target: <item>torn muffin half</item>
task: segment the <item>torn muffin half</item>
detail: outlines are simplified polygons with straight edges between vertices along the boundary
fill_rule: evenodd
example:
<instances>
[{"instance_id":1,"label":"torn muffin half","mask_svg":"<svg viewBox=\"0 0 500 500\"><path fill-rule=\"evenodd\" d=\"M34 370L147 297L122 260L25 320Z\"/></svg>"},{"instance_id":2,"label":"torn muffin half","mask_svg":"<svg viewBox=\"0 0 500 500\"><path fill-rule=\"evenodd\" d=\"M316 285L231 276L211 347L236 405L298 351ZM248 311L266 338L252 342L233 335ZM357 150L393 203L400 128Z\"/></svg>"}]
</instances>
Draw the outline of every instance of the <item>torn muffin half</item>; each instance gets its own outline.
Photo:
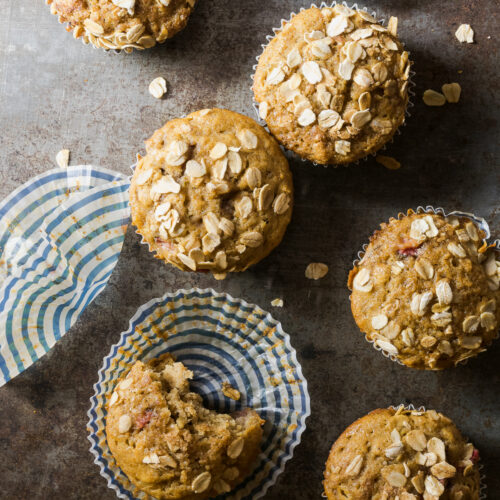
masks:
<instances>
[{"instance_id":1,"label":"torn muffin half","mask_svg":"<svg viewBox=\"0 0 500 500\"><path fill-rule=\"evenodd\" d=\"M260 452L263 421L255 411L248 408L230 415L217 413L204 407L201 396L189 391L189 380L193 378L193 373L168 353L146 363L137 361L126 376L119 381L109 400L106 427L108 444L117 463L133 484L143 491L158 499L207 499L230 491L249 475Z\"/></svg>"}]
</instances>

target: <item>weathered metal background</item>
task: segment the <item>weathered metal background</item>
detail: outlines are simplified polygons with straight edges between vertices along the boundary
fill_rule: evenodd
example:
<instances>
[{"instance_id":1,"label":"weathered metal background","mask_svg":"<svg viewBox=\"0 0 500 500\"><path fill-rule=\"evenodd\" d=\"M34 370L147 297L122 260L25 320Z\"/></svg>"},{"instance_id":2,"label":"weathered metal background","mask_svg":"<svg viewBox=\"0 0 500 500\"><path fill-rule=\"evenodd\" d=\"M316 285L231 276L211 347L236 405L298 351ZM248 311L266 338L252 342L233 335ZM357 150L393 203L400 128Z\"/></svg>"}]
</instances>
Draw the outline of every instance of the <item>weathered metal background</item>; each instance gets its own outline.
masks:
<instances>
[{"instance_id":1,"label":"weathered metal background","mask_svg":"<svg viewBox=\"0 0 500 500\"><path fill-rule=\"evenodd\" d=\"M374 408L405 402L434 408L449 415L480 449L487 476L490 498L500 498L500 418L499 377L500 340L486 353L462 367L441 373L421 373L389 362L364 341L351 318L346 280L351 261L378 223L406 208L426 204L474 212L487 218L495 235L500 238L498 90L498 1L373 0L372 6L382 17L399 16L399 32L414 58L417 84L413 115L387 152L402 162L400 171L388 171L371 159L353 168L327 169L292 160L297 197L293 220L282 244L270 257L246 273L217 282L206 276L182 273L155 260L130 229L121 259L106 289L48 355L0 390L0 448L2 452L0 499L114 499L93 462L86 437L86 413L102 359L140 305L166 291L191 286L212 287L271 309L270 300L283 297L285 308L271 310L290 334L309 384L313 412L295 456L266 498L320 498L323 467L331 444L349 423ZM282 17L308 3L297 0L201 0L186 30L164 46L131 55L100 52L71 39L41 0L0 0L0 196L4 196L34 175L54 166L54 155L63 147L71 149L71 164L92 163L127 172L144 140L166 120L203 107L224 106L253 116L249 74L265 37ZM422 90L453 81L461 82L463 92L460 104L428 109L421 101ZM324 261L331 267L328 275L317 283L304 279L304 269L310 261ZM170 93L160 102L148 95L148 83L159 74L167 79ZM459 44L453 34L460 23L471 23L476 33L474 45Z\"/></svg>"}]
</instances>

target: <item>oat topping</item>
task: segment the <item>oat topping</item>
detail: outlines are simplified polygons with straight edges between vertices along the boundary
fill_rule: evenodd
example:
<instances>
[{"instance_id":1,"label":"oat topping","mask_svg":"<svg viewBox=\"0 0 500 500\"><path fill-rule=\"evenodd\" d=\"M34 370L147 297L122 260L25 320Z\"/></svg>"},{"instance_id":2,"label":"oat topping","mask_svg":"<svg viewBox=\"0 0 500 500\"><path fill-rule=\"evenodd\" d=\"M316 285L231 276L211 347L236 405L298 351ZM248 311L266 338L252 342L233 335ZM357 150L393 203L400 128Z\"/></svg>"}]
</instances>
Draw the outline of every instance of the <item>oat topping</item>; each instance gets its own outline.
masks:
<instances>
[{"instance_id":1,"label":"oat topping","mask_svg":"<svg viewBox=\"0 0 500 500\"><path fill-rule=\"evenodd\" d=\"M223 273L245 269L265 255L278 244L290 219L292 199L292 182L287 162L275 141L252 120L232 112L223 110L194 113L183 119L170 121L148 141L148 154L139 160L133 178L131 190L131 204L134 223L151 247L162 258L182 269L193 271L209 271L221 277Z\"/></svg>"},{"instance_id":2,"label":"oat topping","mask_svg":"<svg viewBox=\"0 0 500 500\"><path fill-rule=\"evenodd\" d=\"M63 149L58 152L56 156L56 161L57 165L61 168L67 168L69 164L70 152L68 149Z\"/></svg>"},{"instance_id":3,"label":"oat topping","mask_svg":"<svg viewBox=\"0 0 500 500\"><path fill-rule=\"evenodd\" d=\"M469 43L473 43L474 41L474 32L473 30L469 24L461 24L458 28L455 33L455 35L459 42L464 43L464 42Z\"/></svg>"},{"instance_id":4,"label":"oat topping","mask_svg":"<svg viewBox=\"0 0 500 500\"><path fill-rule=\"evenodd\" d=\"M496 305L499 301L500 265L499 254L483 242L484 233L470 219L411 213L399 220L393 219L373 236L362 260L349 275L349 286L353 292L351 299L353 313L359 327L375 345L410 366L428 369L439 369L454 365L485 350L497 332L500 318Z\"/></svg>"},{"instance_id":5,"label":"oat topping","mask_svg":"<svg viewBox=\"0 0 500 500\"><path fill-rule=\"evenodd\" d=\"M273 134L294 150L300 146L298 153L320 163L345 163L363 156L381 146L403 121L407 98L407 86L410 70L409 56L397 39L397 18L391 18L386 29L364 11L350 9L341 5L330 7L308 9L295 16L269 44L260 58L254 81L254 90L261 118L266 119ZM305 151L306 144L300 139L303 128L318 141L310 144L310 150Z\"/></svg>"},{"instance_id":6,"label":"oat topping","mask_svg":"<svg viewBox=\"0 0 500 500\"><path fill-rule=\"evenodd\" d=\"M125 414L120 417L118 423L118 429L120 433L125 433L129 431L132 425L132 421L130 416Z\"/></svg>"},{"instance_id":7,"label":"oat topping","mask_svg":"<svg viewBox=\"0 0 500 500\"><path fill-rule=\"evenodd\" d=\"M329 500L337 500L339 493L348 492L353 500L368 498L411 500L426 500L479 498L479 473L477 465L478 453L471 443L466 442L452 422L444 416L434 411L414 411L402 407L395 409L379 409L358 420L347 429L333 445L326 465L324 485L326 496Z\"/></svg>"},{"instance_id":8,"label":"oat topping","mask_svg":"<svg viewBox=\"0 0 500 500\"><path fill-rule=\"evenodd\" d=\"M158 77L151 81L151 82L149 86L149 93L154 97L157 99L161 99L167 91L167 85L166 80L162 77Z\"/></svg>"},{"instance_id":9,"label":"oat topping","mask_svg":"<svg viewBox=\"0 0 500 500\"><path fill-rule=\"evenodd\" d=\"M201 493L205 491L209 488L211 480L211 474L208 472L203 472L194 479L192 483L191 487L194 493Z\"/></svg>"},{"instance_id":10,"label":"oat topping","mask_svg":"<svg viewBox=\"0 0 500 500\"><path fill-rule=\"evenodd\" d=\"M129 15L134 15L135 0L111 0L113 4L119 7L127 10Z\"/></svg>"},{"instance_id":11,"label":"oat topping","mask_svg":"<svg viewBox=\"0 0 500 500\"><path fill-rule=\"evenodd\" d=\"M53 14L59 16L59 22L68 22L68 31L72 31L74 38L82 38L85 43L91 43L95 46L107 50L123 50L130 53L133 49L142 50L152 47L158 43L162 43L185 27L196 0L143 0L139 9L136 0L98 0L91 2L78 2L74 0L47 0Z\"/></svg>"},{"instance_id":12,"label":"oat topping","mask_svg":"<svg viewBox=\"0 0 500 500\"><path fill-rule=\"evenodd\" d=\"M363 462L363 456L361 455L356 455L349 464L346 469L346 474L352 476L357 476L359 473L361 469Z\"/></svg>"},{"instance_id":13,"label":"oat topping","mask_svg":"<svg viewBox=\"0 0 500 500\"><path fill-rule=\"evenodd\" d=\"M112 406L118 401L119 397L118 393L116 391L114 392L113 392L110 398L109 402L109 406Z\"/></svg>"}]
</instances>

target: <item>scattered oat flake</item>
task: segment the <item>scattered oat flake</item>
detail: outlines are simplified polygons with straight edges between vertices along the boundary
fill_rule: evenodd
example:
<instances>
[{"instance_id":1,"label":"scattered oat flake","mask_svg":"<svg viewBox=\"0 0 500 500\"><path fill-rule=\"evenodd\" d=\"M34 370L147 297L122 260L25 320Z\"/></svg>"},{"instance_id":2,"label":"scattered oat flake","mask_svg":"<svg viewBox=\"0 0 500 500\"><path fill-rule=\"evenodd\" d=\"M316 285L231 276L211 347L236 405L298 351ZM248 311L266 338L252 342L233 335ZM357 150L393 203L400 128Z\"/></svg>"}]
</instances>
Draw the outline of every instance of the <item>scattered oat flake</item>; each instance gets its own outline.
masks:
<instances>
[{"instance_id":1,"label":"scattered oat flake","mask_svg":"<svg viewBox=\"0 0 500 500\"><path fill-rule=\"evenodd\" d=\"M151 81L151 82L149 86L149 93L154 97L160 100L167 91L167 87L166 80L162 77L158 77Z\"/></svg>"},{"instance_id":2,"label":"scattered oat flake","mask_svg":"<svg viewBox=\"0 0 500 500\"><path fill-rule=\"evenodd\" d=\"M233 387L232 387L230 383L226 382L223 382L222 387L222 391L225 396L236 401L240 400L241 395L239 391Z\"/></svg>"},{"instance_id":3,"label":"scattered oat flake","mask_svg":"<svg viewBox=\"0 0 500 500\"><path fill-rule=\"evenodd\" d=\"M327 265L323 263L310 263L307 267L305 271L305 278L317 280L323 278L327 274L329 269Z\"/></svg>"},{"instance_id":4,"label":"scattered oat flake","mask_svg":"<svg viewBox=\"0 0 500 500\"><path fill-rule=\"evenodd\" d=\"M467 43L473 43L474 39L474 32L470 25L468 24L461 24L458 28L455 33L456 38L462 43L466 42Z\"/></svg>"},{"instance_id":5,"label":"scattered oat flake","mask_svg":"<svg viewBox=\"0 0 500 500\"><path fill-rule=\"evenodd\" d=\"M283 307L284 303L284 302L281 298L277 298L271 301L271 305L274 307Z\"/></svg>"},{"instance_id":6,"label":"scattered oat flake","mask_svg":"<svg viewBox=\"0 0 500 500\"><path fill-rule=\"evenodd\" d=\"M388 156L381 155L377 155L375 159L379 163L388 169L392 170L396 170L400 168L401 166L400 162L395 159L395 158Z\"/></svg>"},{"instance_id":7,"label":"scattered oat flake","mask_svg":"<svg viewBox=\"0 0 500 500\"><path fill-rule=\"evenodd\" d=\"M64 168L68 167L69 163L70 151L67 149L63 149L58 152L56 156L56 162L59 167Z\"/></svg>"},{"instance_id":8,"label":"scattered oat flake","mask_svg":"<svg viewBox=\"0 0 500 500\"><path fill-rule=\"evenodd\" d=\"M454 82L455 83L443 84L442 87L442 91L446 99L450 103L458 103L460 98L461 92L461 87L458 83Z\"/></svg>"},{"instance_id":9,"label":"scattered oat flake","mask_svg":"<svg viewBox=\"0 0 500 500\"><path fill-rule=\"evenodd\" d=\"M423 95L423 99L424 103L428 106L442 106L446 103L446 99L444 95L431 89L427 89L424 93Z\"/></svg>"}]
</instances>

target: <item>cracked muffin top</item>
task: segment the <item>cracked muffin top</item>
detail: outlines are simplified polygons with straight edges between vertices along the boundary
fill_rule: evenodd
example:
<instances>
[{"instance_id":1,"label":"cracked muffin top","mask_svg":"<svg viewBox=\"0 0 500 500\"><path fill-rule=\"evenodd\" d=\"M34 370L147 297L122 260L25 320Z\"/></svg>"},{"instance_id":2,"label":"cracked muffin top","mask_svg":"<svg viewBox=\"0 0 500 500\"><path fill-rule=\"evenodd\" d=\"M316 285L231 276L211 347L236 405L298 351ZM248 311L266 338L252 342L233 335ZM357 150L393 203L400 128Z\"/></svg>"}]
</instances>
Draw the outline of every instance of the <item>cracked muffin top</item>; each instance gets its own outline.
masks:
<instances>
[{"instance_id":1,"label":"cracked muffin top","mask_svg":"<svg viewBox=\"0 0 500 500\"><path fill-rule=\"evenodd\" d=\"M219 278L232 271L243 271L263 258L280 243L291 217L293 197L293 185L288 163L276 141L252 119L231 111L219 109L206 109L191 114L184 118L171 120L146 142L146 156L138 161L131 183L130 200L133 224L158 257L185 271L209 271Z\"/></svg>"},{"instance_id":2,"label":"cracked muffin top","mask_svg":"<svg viewBox=\"0 0 500 500\"><path fill-rule=\"evenodd\" d=\"M286 23L265 49L258 62L253 87L261 118L265 120L272 134L286 147L305 159L322 164L343 164L352 162L376 151L389 140L403 122L408 101L408 82L410 70L408 55L396 36L397 19L392 17L386 29L365 11L351 9L339 4L332 8L312 8L302 11Z\"/></svg>"},{"instance_id":3,"label":"cracked muffin top","mask_svg":"<svg viewBox=\"0 0 500 500\"><path fill-rule=\"evenodd\" d=\"M381 229L372 236L362 259L349 274L348 286L352 290L351 305L354 318L361 331L378 346L410 367L437 370L452 366L485 350L497 334L500 311L497 306L500 302L498 253L484 241L484 232L471 220L465 217L445 216L431 213L414 213L410 211L409 215L381 224Z\"/></svg>"},{"instance_id":4,"label":"cracked muffin top","mask_svg":"<svg viewBox=\"0 0 500 500\"><path fill-rule=\"evenodd\" d=\"M85 43L89 42L99 48L130 51L134 48L141 50L163 42L184 28L197 0L46 0L51 6L51 12L59 17L61 23L68 22L67 31L72 31L75 38L83 37Z\"/></svg>"},{"instance_id":5,"label":"cracked muffin top","mask_svg":"<svg viewBox=\"0 0 500 500\"><path fill-rule=\"evenodd\" d=\"M328 499L335 500L342 498L358 500L479 500L480 476L477 464L479 454L472 444L467 442L450 419L435 411L413 411L400 409L378 409L356 421L345 430L331 448L324 474L324 490Z\"/></svg>"},{"instance_id":6,"label":"cracked muffin top","mask_svg":"<svg viewBox=\"0 0 500 500\"><path fill-rule=\"evenodd\" d=\"M172 500L177 499L190 500L212 498L231 490L251 472L260 450L263 422L255 411L248 409L230 415L217 413L204 407L200 396L189 391L189 381L194 374L168 353L146 363L136 362L126 376L120 380L109 400L106 422L106 433L109 446L118 465L136 487L158 499Z\"/></svg>"}]
</instances>

